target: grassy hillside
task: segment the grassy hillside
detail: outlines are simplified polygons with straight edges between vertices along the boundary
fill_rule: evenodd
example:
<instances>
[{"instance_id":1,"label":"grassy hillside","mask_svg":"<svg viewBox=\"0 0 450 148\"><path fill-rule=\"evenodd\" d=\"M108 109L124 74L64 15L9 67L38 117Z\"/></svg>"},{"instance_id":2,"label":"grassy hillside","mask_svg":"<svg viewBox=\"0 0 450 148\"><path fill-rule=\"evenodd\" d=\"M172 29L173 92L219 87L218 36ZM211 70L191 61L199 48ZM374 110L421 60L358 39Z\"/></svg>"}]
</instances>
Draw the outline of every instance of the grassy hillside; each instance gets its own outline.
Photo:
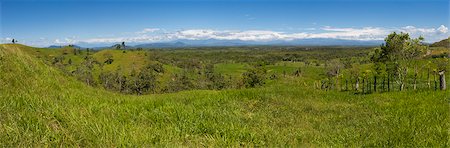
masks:
<instances>
[{"instance_id":1,"label":"grassy hillside","mask_svg":"<svg viewBox=\"0 0 450 148\"><path fill-rule=\"evenodd\" d=\"M444 147L450 146L449 138L450 128L449 97L450 91L410 91L356 95L349 92L327 91L317 90L307 86L312 85L308 77L286 77L262 87L236 90L232 89L220 91L206 90L185 91L176 93L138 96L118 94L87 86L53 67L46 65L43 61L31 56L29 51L35 48L18 45L0 44L0 147L51 146L85 146L89 147L106 146L266 146L357 146ZM223 71L229 67L240 71L243 66L230 64L217 67ZM280 67L274 66L274 71Z\"/></svg>"},{"instance_id":2,"label":"grassy hillside","mask_svg":"<svg viewBox=\"0 0 450 148\"><path fill-rule=\"evenodd\" d=\"M445 47L450 48L450 38L448 38L443 40L442 40L438 42L436 42L430 45L430 47Z\"/></svg>"}]
</instances>

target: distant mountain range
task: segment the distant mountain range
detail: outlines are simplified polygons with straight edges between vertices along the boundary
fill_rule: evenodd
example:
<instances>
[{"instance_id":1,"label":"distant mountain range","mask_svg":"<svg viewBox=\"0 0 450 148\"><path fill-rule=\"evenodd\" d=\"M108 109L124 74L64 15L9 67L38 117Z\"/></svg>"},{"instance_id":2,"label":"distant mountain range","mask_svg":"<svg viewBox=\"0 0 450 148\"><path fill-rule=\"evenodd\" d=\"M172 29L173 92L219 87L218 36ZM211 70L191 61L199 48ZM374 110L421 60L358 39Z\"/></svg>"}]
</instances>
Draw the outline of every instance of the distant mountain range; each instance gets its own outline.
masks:
<instances>
[{"instance_id":1,"label":"distant mountain range","mask_svg":"<svg viewBox=\"0 0 450 148\"><path fill-rule=\"evenodd\" d=\"M275 41L254 41L232 40L218 40L214 39L198 40L178 40L166 42L148 43L143 44L133 43L126 43L128 48L169 48L192 47L205 47L212 46L210 47L219 46L253 46L262 45L285 46L376 46L381 44L384 42L381 40L370 41L350 40L337 39L321 38L317 38L313 39L302 39L286 41L277 40ZM74 47L86 47L90 48L97 49L111 48L115 43L109 45L103 44L99 44L79 43ZM53 45L48 48L57 48L62 47Z\"/></svg>"},{"instance_id":2,"label":"distant mountain range","mask_svg":"<svg viewBox=\"0 0 450 148\"><path fill-rule=\"evenodd\" d=\"M66 46L50 45L52 46L46 47L49 48L61 48ZM75 45L74 45L71 47L78 48L82 48L82 47Z\"/></svg>"},{"instance_id":3,"label":"distant mountain range","mask_svg":"<svg viewBox=\"0 0 450 148\"><path fill-rule=\"evenodd\" d=\"M282 45L289 46L293 45L310 46L334 46L332 45L341 46L374 46L379 45L384 41L364 41L352 40L330 39L306 39L286 41L269 41L265 42L261 41L254 41L232 40L221 40L209 39L207 40L179 40L171 42L157 43L142 44L136 45L133 47L149 48L153 48L176 47L190 47L201 46L199 47L206 46L243 46L266 45L277 45L284 46Z\"/></svg>"}]
</instances>

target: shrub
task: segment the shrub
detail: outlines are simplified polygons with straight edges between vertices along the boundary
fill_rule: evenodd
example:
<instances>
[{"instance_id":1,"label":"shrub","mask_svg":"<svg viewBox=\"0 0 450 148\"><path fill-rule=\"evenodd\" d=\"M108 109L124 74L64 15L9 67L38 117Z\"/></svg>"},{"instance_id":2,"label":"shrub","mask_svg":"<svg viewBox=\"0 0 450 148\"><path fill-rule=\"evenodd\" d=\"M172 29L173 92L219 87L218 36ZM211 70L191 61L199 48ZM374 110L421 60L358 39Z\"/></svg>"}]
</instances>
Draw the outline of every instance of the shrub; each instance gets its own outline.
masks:
<instances>
[{"instance_id":1,"label":"shrub","mask_svg":"<svg viewBox=\"0 0 450 148\"><path fill-rule=\"evenodd\" d=\"M266 70L261 66L257 66L253 68L248 70L247 72L243 73L243 77L242 82L243 80L243 85L248 88L248 87L252 87L261 86L265 84L266 76L265 78L266 72Z\"/></svg>"}]
</instances>

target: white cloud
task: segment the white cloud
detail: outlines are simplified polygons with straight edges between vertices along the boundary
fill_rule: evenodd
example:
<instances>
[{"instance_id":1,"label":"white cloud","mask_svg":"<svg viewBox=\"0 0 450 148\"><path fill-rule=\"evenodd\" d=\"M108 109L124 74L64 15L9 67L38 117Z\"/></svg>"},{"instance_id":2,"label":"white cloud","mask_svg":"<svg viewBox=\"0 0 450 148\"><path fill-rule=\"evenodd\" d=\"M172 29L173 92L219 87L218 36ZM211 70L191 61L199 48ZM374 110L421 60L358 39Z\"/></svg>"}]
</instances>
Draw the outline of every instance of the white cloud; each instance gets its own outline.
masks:
<instances>
[{"instance_id":1,"label":"white cloud","mask_svg":"<svg viewBox=\"0 0 450 148\"><path fill-rule=\"evenodd\" d=\"M141 31L135 33L139 34L143 34L155 32L161 30L158 28L146 28Z\"/></svg>"},{"instance_id":2,"label":"white cloud","mask_svg":"<svg viewBox=\"0 0 450 148\"><path fill-rule=\"evenodd\" d=\"M0 38L0 43L11 43L13 38L9 37L5 37L7 38Z\"/></svg>"},{"instance_id":3,"label":"white cloud","mask_svg":"<svg viewBox=\"0 0 450 148\"><path fill-rule=\"evenodd\" d=\"M75 44L79 41L75 39L74 38L74 37L70 38L64 38L63 40L57 39L55 39L54 43L59 45L74 44Z\"/></svg>"},{"instance_id":4,"label":"white cloud","mask_svg":"<svg viewBox=\"0 0 450 148\"><path fill-rule=\"evenodd\" d=\"M411 33L423 33L421 34L428 33L435 33L436 31L436 29L434 28L417 28L413 26L405 26L407 27L403 27L402 26L401 31Z\"/></svg>"},{"instance_id":5,"label":"white cloud","mask_svg":"<svg viewBox=\"0 0 450 148\"><path fill-rule=\"evenodd\" d=\"M319 33L304 32L296 33L289 33L276 31L264 30L233 31L226 30L222 31L221 30L201 29L186 30L180 31L170 35L172 39L179 39L200 40L207 39L230 40L257 41L285 40L290 40L312 38L332 38L337 39L360 40L382 40L389 31L379 28L368 27L364 28L340 28L324 27L319 30L323 31Z\"/></svg>"},{"instance_id":6,"label":"white cloud","mask_svg":"<svg viewBox=\"0 0 450 148\"><path fill-rule=\"evenodd\" d=\"M252 41L256 41L277 40L282 39L285 37L283 32L260 30L237 31L223 30L225 31L206 29L194 29L192 30L187 30L179 31L173 34L169 34L170 38L175 39L180 39L199 40L208 39L229 40L237 40Z\"/></svg>"},{"instance_id":7,"label":"white cloud","mask_svg":"<svg viewBox=\"0 0 450 148\"><path fill-rule=\"evenodd\" d=\"M230 40L258 41L285 40L305 39L312 38L330 38L335 39L358 40L383 40L386 36L388 34L395 31L398 32L403 32L410 33L413 37L417 37L421 35L432 39L438 33L444 33L448 32L448 28L442 25L438 28L419 28L412 26L408 26L400 28L389 28L373 27L351 28L338 28L327 26L317 29L321 32L318 32L315 30L307 30L310 31L315 31L317 32L309 32L289 33L276 31L264 30L233 31L227 30L198 29L196 29L179 31L168 35L170 39L179 39L200 40L207 39Z\"/></svg>"},{"instance_id":8,"label":"white cloud","mask_svg":"<svg viewBox=\"0 0 450 148\"><path fill-rule=\"evenodd\" d=\"M148 34L148 33L154 32L162 30L158 28L146 28L129 36L111 37L107 38L103 37L83 39L79 39L75 37L71 37L62 39L56 39L52 42L51 40L47 42L39 40L42 44L59 45L75 44L79 43L96 44L100 43L109 44L121 42L138 43L145 43L171 41L180 39L195 40L217 39L218 40L232 40L255 41L287 41L299 39L324 38L354 40L383 40L390 32L404 32L408 33L413 37L424 36L427 42L433 42L449 37L447 26L442 25L436 28L423 28L412 26L408 26L397 28L367 27L353 28L343 28L327 26L320 28L309 29L307 28L300 32L286 32L267 30L225 30L203 29L191 29L175 31L169 31L163 30L163 32ZM29 43L37 44L38 40L34 41L30 41ZM2 42L11 42L4 39L8 39L9 38L4 38Z\"/></svg>"},{"instance_id":9,"label":"white cloud","mask_svg":"<svg viewBox=\"0 0 450 148\"><path fill-rule=\"evenodd\" d=\"M427 35L429 35L444 34L448 32L448 28L446 26L442 25L441 25L437 28L418 28L413 26L409 26L403 27L399 30L405 32L412 34Z\"/></svg>"},{"instance_id":10,"label":"white cloud","mask_svg":"<svg viewBox=\"0 0 450 148\"><path fill-rule=\"evenodd\" d=\"M448 28L446 26L442 25L438 28L436 29L441 33L447 33L448 32Z\"/></svg>"},{"instance_id":11,"label":"white cloud","mask_svg":"<svg viewBox=\"0 0 450 148\"><path fill-rule=\"evenodd\" d=\"M353 28L336 28L328 26L324 27L320 29L326 32L320 33L313 33L309 36L312 38L329 38L338 39L357 40L380 40L384 38L384 36L390 32L389 30L383 28L373 27Z\"/></svg>"}]
</instances>

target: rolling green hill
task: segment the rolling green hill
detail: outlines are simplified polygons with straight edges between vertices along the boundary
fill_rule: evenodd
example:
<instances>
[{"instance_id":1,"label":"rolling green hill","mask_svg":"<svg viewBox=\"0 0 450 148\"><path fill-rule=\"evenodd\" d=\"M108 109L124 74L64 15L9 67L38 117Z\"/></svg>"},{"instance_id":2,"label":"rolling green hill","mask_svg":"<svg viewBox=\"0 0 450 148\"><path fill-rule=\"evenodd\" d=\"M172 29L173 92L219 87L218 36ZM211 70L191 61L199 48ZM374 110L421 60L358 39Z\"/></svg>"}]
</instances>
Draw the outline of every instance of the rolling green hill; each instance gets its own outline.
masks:
<instances>
[{"instance_id":1,"label":"rolling green hill","mask_svg":"<svg viewBox=\"0 0 450 148\"><path fill-rule=\"evenodd\" d=\"M321 147L330 146L348 147L359 146L379 147L384 146L417 147L446 147L450 146L449 137L450 118L448 97L450 91L415 91L409 90L401 92L379 93L364 95L356 95L350 92L326 91L317 90L310 87L312 81L306 77L286 77L262 87L246 89L231 89L219 91L211 90L198 90L164 94L145 95L141 96L119 94L88 86L54 67L49 66L32 54L35 48L20 45L4 44L0 47L0 147L73 146L89 147L148 146L189 146L193 147L210 146L313 146ZM242 66L230 64L217 67L223 71L228 67L239 70ZM55 52L42 50L41 52ZM276 65L273 70L277 71Z\"/></svg>"},{"instance_id":2,"label":"rolling green hill","mask_svg":"<svg viewBox=\"0 0 450 148\"><path fill-rule=\"evenodd\" d=\"M448 38L443 40L442 40L438 42L436 42L430 45L430 47L445 47L450 48L450 38Z\"/></svg>"}]
</instances>

